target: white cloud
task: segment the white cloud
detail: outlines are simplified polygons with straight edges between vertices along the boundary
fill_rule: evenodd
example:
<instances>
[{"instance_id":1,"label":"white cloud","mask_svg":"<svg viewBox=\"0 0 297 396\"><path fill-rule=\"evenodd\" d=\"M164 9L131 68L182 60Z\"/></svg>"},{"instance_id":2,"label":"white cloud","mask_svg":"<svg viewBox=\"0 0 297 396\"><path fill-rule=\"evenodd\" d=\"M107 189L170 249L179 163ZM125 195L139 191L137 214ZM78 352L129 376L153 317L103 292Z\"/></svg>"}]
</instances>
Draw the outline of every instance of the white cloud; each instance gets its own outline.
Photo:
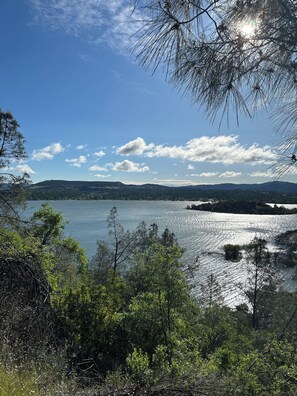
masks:
<instances>
[{"instance_id":1,"label":"white cloud","mask_svg":"<svg viewBox=\"0 0 297 396\"><path fill-rule=\"evenodd\" d=\"M131 141L124 145L116 149L116 154L123 155L142 155L144 152L154 148L154 144L147 145L143 138L139 137L135 138L137 139Z\"/></svg>"},{"instance_id":2,"label":"white cloud","mask_svg":"<svg viewBox=\"0 0 297 396\"><path fill-rule=\"evenodd\" d=\"M241 176L243 174L240 172L227 171L219 175L220 178L233 178Z\"/></svg>"},{"instance_id":3,"label":"white cloud","mask_svg":"<svg viewBox=\"0 0 297 396\"><path fill-rule=\"evenodd\" d=\"M49 159L53 159L55 155L60 153L64 151L66 149L59 143L52 143L50 145L40 149L37 149L33 150L32 157L33 160L41 161L42 160Z\"/></svg>"},{"instance_id":4,"label":"white cloud","mask_svg":"<svg viewBox=\"0 0 297 396\"><path fill-rule=\"evenodd\" d=\"M270 178L275 176L272 172L268 170L269 171L260 171L254 172L250 174L250 177L266 177L264 178L268 177Z\"/></svg>"},{"instance_id":5,"label":"white cloud","mask_svg":"<svg viewBox=\"0 0 297 396\"><path fill-rule=\"evenodd\" d=\"M108 170L104 167L96 165L92 165L94 166L89 167L89 170L93 172L103 171L107 171Z\"/></svg>"},{"instance_id":6,"label":"white cloud","mask_svg":"<svg viewBox=\"0 0 297 396\"><path fill-rule=\"evenodd\" d=\"M94 153L93 155L99 158L101 158L107 154L102 150L99 151Z\"/></svg>"},{"instance_id":7,"label":"white cloud","mask_svg":"<svg viewBox=\"0 0 297 396\"><path fill-rule=\"evenodd\" d=\"M150 170L148 166L144 166L144 165L127 160L125 160L121 162L116 162L112 167L111 169L114 171L135 172L147 172Z\"/></svg>"},{"instance_id":8,"label":"white cloud","mask_svg":"<svg viewBox=\"0 0 297 396\"><path fill-rule=\"evenodd\" d=\"M93 176L100 178L107 178L111 176L111 175L96 174Z\"/></svg>"},{"instance_id":9,"label":"white cloud","mask_svg":"<svg viewBox=\"0 0 297 396\"><path fill-rule=\"evenodd\" d=\"M15 170L20 173L35 174L36 172L32 170L32 168L26 164L20 164L15 167Z\"/></svg>"},{"instance_id":10,"label":"white cloud","mask_svg":"<svg viewBox=\"0 0 297 396\"><path fill-rule=\"evenodd\" d=\"M33 9L34 13L34 22L44 27L45 26L51 29L56 30L60 29L65 31L68 34L78 34L81 30L97 28L102 25L102 13L103 9L101 0L29 0L29 3Z\"/></svg>"},{"instance_id":11,"label":"white cloud","mask_svg":"<svg viewBox=\"0 0 297 396\"><path fill-rule=\"evenodd\" d=\"M187 168L189 170L195 170L195 167L191 164L189 164Z\"/></svg>"},{"instance_id":12,"label":"white cloud","mask_svg":"<svg viewBox=\"0 0 297 396\"><path fill-rule=\"evenodd\" d=\"M89 33L88 41L92 41L95 43L106 43L111 47L120 52L124 52L131 44L131 36L137 32L142 24L140 21L142 17L138 10L132 13L131 4L126 0L28 0L34 15L34 23L39 26L53 30L62 30L67 34L77 36L85 33Z\"/></svg>"},{"instance_id":13,"label":"white cloud","mask_svg":"<svg viewBox=\"0 0 297 396\"><path fill-rule=\"evenodd\" d=\"M192 177L213 177L218 175L220 173L216 172L202 172L204 173L196 174L191 174Z\"/></svg>"},{"instance_id":14,"label":"white cloud","mask_svg":"<svg viewBox=\"0 0 297 396\"><path fill-rule=\"evenodd\" d=\"M276 154L269 146L259 147L256 143L246 148L238 143L238 136L230 135L222 135L213 137L205 136L199 138L195 138L189 141L183 146L172 146L148 144L143 139L139 137L135 140L129 142L116 150L117 154L133 155L142 155L148 157L161 157L179 159L194 162L207 162L212 163L235 164L244 163L253 165L258 164L270 164L276 159Z\"/></svg>"},{"instance_id":15,"label":"white cloud","mask_svg":"<svg viewBox=\"0 0 297 396\"><path fill-rule=\"evenodd\" d=\"M81 167L81 165L87 162L87 158L86 157L82 155L83 156L79 156L79 158L69 159L67 159L64 161L70 164L70 166L78 167Z\"/></svg>"},{"instance_id":16,"label":"white cloud","mask_svg":"<svg viewBox=\"0 0 297 396\"><path fill-rule=\"evenodd\" d=\"M82 150L86 148L87 146L87 144L83 144L79 145L75 148L78 150Z\"/></svg>"},{"instance_id":17,"label":"white cloud","mask_svg":"<svg viewBox=\"0 0 297 396\"><path fill-rule=\"evenodd\" d=\"M197 185L197 183L195 183L189 180L181 179L180 180L176 179L164 179L154 178L153 181L154 184L157 184L171 186L184 186L193 185Z\"/></svg>"},{"instance_id":18,"label":"white cloud","mask_svg":"<svg viewBox=\"0 0 297 396\"><path fill-rule=\"evenodd\" d=\"M126 54L128 49L129 53L131 46L135 41L135 37L143 26L143 22L144 18L140 11L134 9L132 13L133 6L132 2L121 0L116 1L115 7L110 8L109 0L106 0L101 2L107 5L107 11L105 21L104 31L95 42L99 44L103 42L108 44L108 45L119 53Z\"/></svg>"}]
</instances>

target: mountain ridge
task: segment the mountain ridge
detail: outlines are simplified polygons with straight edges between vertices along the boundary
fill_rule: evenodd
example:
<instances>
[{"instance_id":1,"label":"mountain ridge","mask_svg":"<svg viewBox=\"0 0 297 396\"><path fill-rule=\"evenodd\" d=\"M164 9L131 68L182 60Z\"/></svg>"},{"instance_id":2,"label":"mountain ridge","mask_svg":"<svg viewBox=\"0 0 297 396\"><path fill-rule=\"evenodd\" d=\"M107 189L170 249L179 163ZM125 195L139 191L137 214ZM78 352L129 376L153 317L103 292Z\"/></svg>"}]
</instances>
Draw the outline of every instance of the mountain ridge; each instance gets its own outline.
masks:
<instances>
[{"instance_id":1,"label":"mountain ridge","mask_svg":"<svg viewBox=\"0 0 297 396\"><path fill-rule=\"evenodd\" d=\"M140 185L130 184L125 184L119 181L114 182L108 181L80 181L58 180L47 180L27 186L29 199L36 200L80 199L108 199L115 200L119 199L138 200L187 200L191 201L200 200L229 200L233 199L248 200L257 200L265 202L286 203L297 203L297 183L275 181L258 184L241 184L225 183L212 185L208 184L198 185L179 186L175 187L148 183Z\"/></svg>"},{"instance_id":2,"label":"mountain ridge","mask_svg":"<svg viewBox=\"0 0 297 396\"><path fill-rule=\"evenodd\" d=\"M84 186L94 188L95 187L134 188L156 188L179 189L190 189L213 190L242 190L246 189L251 190L274 191L289 192L297 192L297 183L278 181L259 183L241 183L237 184L233 183L207 184L203 184L179 186L169 186L151 183L137 184L128 184L118 181L97 181L63 180L58 179L56 180L46 180L29 185L30 190L38 188L45 188L64 187L62 188L73 187L80 188Z\"/></svg>"}]
</instances>

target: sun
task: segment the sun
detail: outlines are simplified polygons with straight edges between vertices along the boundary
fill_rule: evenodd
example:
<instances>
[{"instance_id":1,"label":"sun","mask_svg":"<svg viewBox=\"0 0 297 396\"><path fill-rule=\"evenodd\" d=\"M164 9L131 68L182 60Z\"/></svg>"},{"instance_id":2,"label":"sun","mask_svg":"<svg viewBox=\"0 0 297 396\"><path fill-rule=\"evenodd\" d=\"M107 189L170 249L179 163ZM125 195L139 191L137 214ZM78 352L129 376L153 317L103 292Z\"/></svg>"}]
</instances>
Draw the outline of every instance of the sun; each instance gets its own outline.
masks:
<instances>
[{"instance_id":1,"label":"sun","mask_svg":"<svg viewBox=\"0 0 297 396\"><path fill-rule=\"evenodd\" d=\"M241 35L247 39L251 39L256 35L257 25L257 21L255 20L248 20L250 21L245 20L245 21L238 22L237 29L237 30Z\"/></svg>"}]
</instances>

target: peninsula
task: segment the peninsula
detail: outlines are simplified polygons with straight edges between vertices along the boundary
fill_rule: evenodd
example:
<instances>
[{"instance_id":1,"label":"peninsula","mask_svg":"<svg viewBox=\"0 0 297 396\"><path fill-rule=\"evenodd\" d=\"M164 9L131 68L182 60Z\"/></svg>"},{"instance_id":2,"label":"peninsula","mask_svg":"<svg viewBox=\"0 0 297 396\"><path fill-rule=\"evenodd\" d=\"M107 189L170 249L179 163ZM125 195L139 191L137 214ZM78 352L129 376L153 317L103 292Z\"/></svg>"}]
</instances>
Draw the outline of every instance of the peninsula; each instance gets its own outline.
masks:
<instances>
[{"instance_id":1,"label":"peninsula","mask_svg":"<svg viewBox=\"0 0 297 396\"><path fill-rule=\"evenodd\" d=\"M252 201L236 201L230 200L228 201L223 201L211 203L206 203L197 205L193 204L187 206L187 209L192 210L206 211L222 213L245 214L268 215L280 215L297 214L297 209L288 209L283 206L279 206L275 205L271 206L267 204L262 202Z\"/></svg>"}]
</instances>

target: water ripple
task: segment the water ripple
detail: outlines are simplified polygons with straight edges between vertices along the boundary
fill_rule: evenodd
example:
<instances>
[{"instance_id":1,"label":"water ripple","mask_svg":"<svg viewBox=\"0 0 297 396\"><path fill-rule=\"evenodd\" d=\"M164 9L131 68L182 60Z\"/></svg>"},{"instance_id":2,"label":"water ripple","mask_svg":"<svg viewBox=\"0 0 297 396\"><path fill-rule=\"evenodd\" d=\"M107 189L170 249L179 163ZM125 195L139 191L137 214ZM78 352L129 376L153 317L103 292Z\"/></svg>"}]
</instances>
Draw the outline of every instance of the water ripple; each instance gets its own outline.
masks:
<instances>
[{"instance_id":1,"label":"water ripple","mask_svg":"<svg viewBox=\"0 0 297 396\"><path fill-rule=\"evenodd\" d=\"M200 284L204 282L207 276L214 272L222 283L226 283L226 300L231 305L241 300L236 283L245 281L246 275L246 269L244 263L228 263L223 258L223 246L227 243L244 245L249 243L255 236L267 239L269 246L273 249L275 236L280 233L297 228L297 215L274 216L270 215L250 215L215 213L184 210L190 202L146 201L52 201L51 204L55 210L62 212L69 224L65 228L66 233L76 238L86 250L90 258L95 253L97 239L108 239L106 228L106 217L113 206L117 207L121 224L127 229L134 230L143 219L147 224L157 223L161 232L166 226L175 233L181 246L185 248L184 261L188 265L194 262L199 254L199 267L191 281L194 286L194 292L199 293ZM27 215L32 214L45 201L31 201L28 206ZM291 288L296 286L297 282L292 281L289 273L286 282ZM204 254L209 251L213 254Z\"/></svg>"}]
</instances>

